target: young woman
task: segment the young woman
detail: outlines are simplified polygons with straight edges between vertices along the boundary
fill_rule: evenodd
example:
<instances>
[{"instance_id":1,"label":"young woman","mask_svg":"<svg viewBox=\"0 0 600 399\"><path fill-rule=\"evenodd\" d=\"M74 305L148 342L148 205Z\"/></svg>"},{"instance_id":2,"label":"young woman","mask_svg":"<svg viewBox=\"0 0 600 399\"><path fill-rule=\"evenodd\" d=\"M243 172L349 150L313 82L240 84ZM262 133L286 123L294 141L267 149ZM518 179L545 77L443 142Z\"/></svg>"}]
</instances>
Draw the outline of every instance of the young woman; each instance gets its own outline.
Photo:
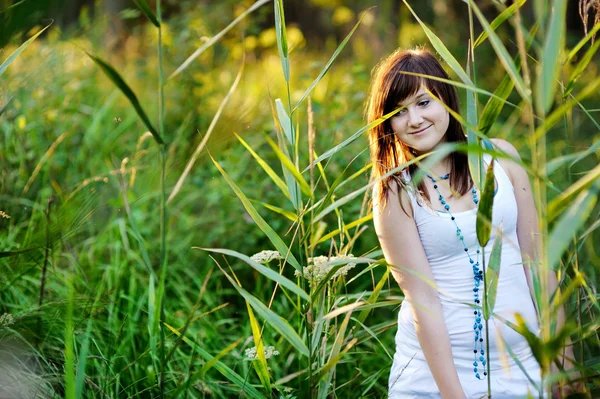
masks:
<instances>
[{"instance_id":1,"label":"young woman","mask_svg":"<svg viewBox=\"0 0 600 399\"><path fill-rule=\"evenodd\" d=\"M374 224L386 259L405 296L399 313L395 355L389 379L389 398L443 398L454 399L487 397L489 377L494 399L526 397L528 393L538 396L540 387L540 368L524 338L504 323L501 318L516 324L515 314L519 312L533 333L539 330L536 310L532 298L528 259L536 259L538 227L535 206L527 173L517 163L504 159L494 161L495 188L491 239L484 252L478 245L475 228L477 205L481 196L471 180L466 153L454 152L428 169L420 182L411 182L420 166L414 164L376 184L373 194ZM375 178L379 178L418 155L436 150L437 145L447 142L465 143L466 138L461 125L436 98L458 114L459 102L454 85L401 73L409 72L449 79L436 57L424 50L396 51L380 63L375 72L367 109L369 123L399 108L399 112L370 131L370 146ZM488 265L492 245L497 234L502 236L501 268L494 311L499 317L491 317L486 331L481 308L483 300L483 254ZM491 139L494 146L519 160L519 153L505 140ZM486 339L489 335L490 376L487 371ZM492 157L485 155L486 169Z\"/></svg>"}]
</instances>

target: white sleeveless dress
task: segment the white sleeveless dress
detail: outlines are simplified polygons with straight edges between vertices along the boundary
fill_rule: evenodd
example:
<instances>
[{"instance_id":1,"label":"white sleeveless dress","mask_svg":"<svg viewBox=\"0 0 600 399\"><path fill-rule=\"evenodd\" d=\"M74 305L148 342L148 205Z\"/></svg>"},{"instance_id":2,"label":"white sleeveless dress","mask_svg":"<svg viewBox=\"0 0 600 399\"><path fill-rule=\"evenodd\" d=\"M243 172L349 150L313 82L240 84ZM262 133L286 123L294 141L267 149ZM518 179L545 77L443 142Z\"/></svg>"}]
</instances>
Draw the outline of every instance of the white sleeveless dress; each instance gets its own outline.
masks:
<instances>
[{"instance_id":1,"label":"white sleeveless dress","mask_svg":"<svg viewBox=\"0 0 600 399\"><path fill-rule=\"evenodd\" d=\"M456 228L448 213L434 210L417 202L414 194L409 192L413 209L413 216L436 283L440 291L440 299L450 339L454 361L461 384L468 398L487 398L487 379L479 380L474 376L474 318L473 309L465 304L472 304L474 283L472 269L465 252L456 234ZM529 290L524 270L516 231L517 217L517 205L511 181L499 164L495 161L494 169L497 185L494 201L492 222L493 226L491 239L485 249L486 265L496 236L496 228L503 222L503 237L500 272L494 313L516 324L515 313L521 314L532 332L537 333L539 328L535 309ZM529 391L537 399L541 385L540 369L524 337L493 316L489 322L491 385L493 399L526 398ZM398 330L395 338L396 350L390 374L388 395L390 399L442 398L428 366L416 335L411 302L404 300L398 315ZM477 212L473 210L453 213L472 258L476 259L477 242L475 225ZM527 373L527 377L505 347L509 347ZM489 164L491 157L486 153L484 163ZM479 361L478 370L483 377L483 368Z\"/></svg>"}]
</instances>

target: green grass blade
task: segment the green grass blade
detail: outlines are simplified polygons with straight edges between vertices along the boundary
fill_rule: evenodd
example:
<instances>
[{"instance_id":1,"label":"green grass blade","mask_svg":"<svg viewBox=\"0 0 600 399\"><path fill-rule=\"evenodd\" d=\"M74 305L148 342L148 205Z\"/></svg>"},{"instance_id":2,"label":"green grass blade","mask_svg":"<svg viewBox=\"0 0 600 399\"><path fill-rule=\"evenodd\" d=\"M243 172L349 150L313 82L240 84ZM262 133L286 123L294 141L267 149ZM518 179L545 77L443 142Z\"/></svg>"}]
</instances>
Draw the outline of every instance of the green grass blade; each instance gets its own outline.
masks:
<instances>
[{"instance_id":1,"label":"green grass blade","mask_svg":"<svg viewBox=\"0 0 600 399\"><path fill-rule=\"evenodd\" d=\"M493 206L495 186L494 171L494 159L492 158L486 172L484 190L480 201L476 219L476 232L478 241L480 246L485 247L490 239L491 233L491 227Z\"/></svg>"},{"instance_id":2,"label":"green grass blade","mask_svg":"<svg viewBox=\"0 0 600 399\"><path fill-rule=\"evenodd\" d=\"M310 299L307 293L295 283L273 270L253 260L249 257L236 251L225 249L209 248L191 247L194 248L209 252L219 253L235 257L245 262L257 271L269 279L280 284L283 287L298 295L307 301Z\"/></svg>"},{"instance_id":3,"label":"green grass blade","mask_svg":"<svg viewBox=\"0 0 600 399\"><path fill-rule=\"evenodd\" d=\"M329 158L341 150L355 141L365 132L378 125L386 120L390 118L401 110L403 108L398 108L400 109L395 110L365 126L364 126L341 143L333 147L322 154L301 172L303 173L307 171L324 160Z\"/></svg>"},{"instance_id":4,"label":"green grass blade","mask_svg":"<svg viewBox=\"0 0 600 399\"><path fill-rule=\"evenodd\" d=\"M313 194L308 183L296 168L292 161L283 153L277 145L270 137L266 136L266 140L273 150L281 162L283 167L289 171L299 185L302 192L308 197L313 198Z\"/></svg>"},{"instance_id":5,"label":"green grass blade","mask_svg":"<svg viewBox=\"0 0 600 399\"><path fill-rule=\"evenodd\" d=\"M371 294L367 300L367 303L374 304L376 303L383 288L388 280L389 275L391 268L387 268L380 280ZM358 317L358 321L362 324L366 319L370 313L370 309L365 309L361 311Z\"/></svg>"},{"instance_id":6,"label":"green grass blade","mask_svg":"<svg viewBox=\"0 0 600 399\"><path fill-rule=\"evenodd\" d=\"M75 385L76 398L80 398L83 397L84 384L85 380L85 370L89 348L89 339L91 334L92 328L92 319L90 318L87 323L87 326L83 342L80 349L77 370Z\"/></svg>"},{"instance_id":7,"label":"green grass blade","mask_svg":"<svg viewBox=\"0 0 600 399\"><path fill-rule=\"evenodd\" d=\"M343 227L343 231L348 231L348 230L364 223L374 218L372 213L369 214L352 222L348 224L344 224ZM327 241L327 240L340 234L341 230L340 229L336 229L320 238L317 242L317 244Z\"/></svg>"},{"instance_id":8,"label":"green grass blade","mask_svg":"<svg viewBox=\"0 0 600 399\"><path fill-rule=\"evenodd\" d=\"M19 54L27 48L33 41L47 29L52 25L49 24L34 35L26 41L5 59L0 66L0 77L12 62L17 58Z\"/></svg>"},{"instance_id":9,"label":"green grass blade","mask_svg":"<svg viewBox=\"0 0 600 399\"><path fill-rule=\"evenodd\" d=\"M282 192L286 197L286 198L290 199L290 195L285 183L267 163L243 140L243 138L236 133L234 133L236 137L242 144L250 153L275 184Z\"/></svg>"},{"instance_id":10,"label":"green grass blade","mask_svg":"<svg viewBox=\"0 0 600 399\"><path fill-rule=\"evenodd\" d=\"M142 12L152 23L152 24L158 28L160 28L160 24L155 14L152 10L148 4L146 0L133 0L134 2Z\"/></svg>"},{"instance_id":11,"label":"green grass blade","mask_svg":"<svg viewBox=\"0 0 600 399\"><path fill-rule=\"evenodd\" d=\"M573 89L576 82L586 68L592 60L597 51L600 46L600 41L595 41L595 43L588 49L571 74L568 81L564 96L565 97L570 94Z\"/></svg>"},{"instance_id":12,"label":"green grass blade","mask_svg":"<svg viewBox=\"0 0 600 399\"><path fill-rule=\"evenodd\" d=\"M454 71L460 78L465 83L471 86L474 86L471 80L463 69L460 64L442 42L421 20L409 5L407 0L403 0L404 3L418 22L428 38L431 44L444 60Z\"/></svg>"},{"instance_id":13,"label":"green grass blade","mask_svg":"<svg viewBox=\"0 0 600 399\"><path fill-rule=\"evenodd\" d=\"M490 43L491 43L501 63L513 81L517 90L525 102L531 102L531 94L529 89L525 86L524 82L508 52L497 35L491 27L486 19L473 0L469 0L473 10L483 28L488 34Z\"/></svg>"},{"instance_id":14,"label":"green grass blade","mask_svg":"<svg viewBox=\"0 0 600 399\"><path fill-rule=\"evenodd\" d=\"M189 67L190 64L198 57L208 48L221 39L227 32L241 21L248 15L263 5L269 2L271 0L258 0L250 7L242 13L233 21L225 28L215 35L208 41L200 47L191 55L169 76L167 80L169 80L180 74L182 72Z\"/></svg>"},{"instance_id":15,"label":"green grass blade","mask_svg":"<svg viewBox=\"0 0 600 399\"><path fill-rule=\"evenodd\" d=\"M511 93L514 87L514 83L509 75L506 75L493 93L494 96L489 99L484 108L478 125L481 132L487 134L499 116L508 97ZM536 24L530 32L526 40L526 49L529 49L533 41L539 25ZM520 70L521 64L521 60L518 54L515 59L515 65L518 71Z\"/></svg>"},{"instance_id":16,"label":"green grass blade","mask_svg":"<svg viewBox=\"0 0 600 399\"><path fill-rule=\"evenodd\" d=\"M65 370L65 399L76 399L75 382L75 372L74 335L73 309L74 293L74 288L71 280L66 280L68 293L65 320L64 354L65 362L64 366Z\"/></svg>"},{"instance_id":17,"label":"green grass blade","mask_svg":"<svg viewBox=\"0 0 600 399\"><path fill-rule=\"evenodd\" d=\"M249 303L246 302L247 309L257 354L258 359L252 362L263 386L268 393L272 391L270 379L264 351L264 344L262 338L261 329Z\"/></svg>"},{"instance_id":18,"label":"green grass blade","mask_svg":"<svg viewBox=\"0 0 600 399\"><path fill-rule=\"evenodd\" d=\"M276 109L278 120L278 122L282 129L286 138L292 146L295 145L295 133L289 117L281 100L279 98L275 100Z\"/></svg>"},{"instance_id":19,"label":"green grass blade","mask_svg":"<svg viewBox=\"0 0 600 399\"><path fill-rule=\"evenodd\" d=\"M238 285L232 277L230 277L221 267L221 270L225 276L231 283L238 292L252 307L256 312L261 317L286 340L295 348L297 349L300 354L308 357L309 353L308 349L302 339L285 319L275 313L254 296L249 293L242 287Z\"/></svg>"},{"instance_id":20,"label":"green grass blade","mask_svg":"<svg viewBox=\"0 0 600 399\"><path fill-rule=\"evenodd\" d=\"M570 162L569 167L571 167L584 158L594 153L600 149L600 139L595 142L589 148L583 151L557 157L549 161L546 166L546 173L550 175L565 164ZM597 129L600 130L600 128Z\"/></svg>"},{"instance_id":21,"label":"green grass blade","mask_svg":"<svg viewBox=\"0 0 600 399\"><path fill-rule=\"evenodd\" d=\"M560 213L566 207L572 202L574 197L584 190L588 189L596 181L600 178L600 164L599 164L574 183L566 190L561 194L549 202L547 210L548 223L555 219Z\"/></svg>"},{"instance_id":22,"label":"green grass blade","mask_svg":"<svg viewBox=\"0 0 600 399\"><path fill-rule=\"evenodd\" d=\"M598 23L594 25L594 26L583 39L581 39L573 49L568 54L564 63L567 64L570 62L586 43L592 39L597 33L600 29L600 23Z\"/></svg>"},{"instance_id":23,"label":"green grass blade","mask_svg":"<svg viewBox=\"0 0 600 399\"><path fill-rule=\"evenodd\" d=\"M596 95L600 86L600 77L597 77L587 85L573 98L565 102L549 114L544 121L544 123L539 126L534 133L536 140L538 140L548 132L554 125L560 121L562 121L565 114L573 109L574 105L579 103L591 95Z\"/></svg>"},{"instance_id":24,"label":"green grass blade","mask_svg":"<svg viewBox=\"0 0 600 399\"><path fill-rule=\"evenodd\" d=\"M133 106L136 112L151 133L158 144L164 144L164 142L157 131L152 124L133 91L127 84L116 70L110 65L101 59L86 52L86 53L100 68L107 76L121 91L128 99Z\"/></svg>"},{"instance_id":25,"label":"green grass blade","mask_svg":"<svg viewBox=\"0 0 600 399\"><path fill-rule=\"evenodd\" d=\"M329 70L335 60L341 52L360 24L362 20L368 11L365 11L362 15L358 21L350 32L340 44L335 51L325 66L315 80L311 84L297 103L292 110L292 115L314 88L321 80Z\"/></svg>"},{"instance_id":26,"label":"green grass blade","mask_svg":"<svg viewBox=\"0 0 600 399\"><path fill-rule=\"evenodd\" d=\"M477 154L470 152L468 155L468 165L473 180L476 187L480 187L482 182L483 166L481 157ZM471 91L466 91L467 101L467 120L470 125L474 126L478 126L478 113L475 93ZM467 140L469 144L475 146L479 144L479 140L475 132L471 128L467 127ZM470 73L473 66L470 56L467 67L467 72L470 78ZM469 53L472 54L471 50Z\"/></svg>"},{"instance_id":27,"label":"green grass blade","mask_svg":"<svg viewBox=\"0 0 600 399\"><path fill-rule=\"evenodd\" d=\"M255 399L265 399L265 396L263 395L252 386L246 382L246 380L219 360L236 347L243 340L240 339L230 345L214 357L190 339L184 336L182 340L191 347L195 348L198 354L207 362L199 371L195 373L192 379L198 378L205 374L209 369L214 368L222 374L226 378L234 384L244 390L245 394ZM178 330L166 323L163 323L169 330L179 337L182 335Z\"/></svg>"},{"instance_id":28,"label":"green grass blade","mask_svg":"<svg viewBox=\"0 0 600 399\"><path fill-rule=\"evenodd\" d=\"M554 227L550 236L548 247L549 248L548 259L549 266L554 270L564 252L572 241L573 237L589 217L592 212L597 201L600 190L600 182L596 182L589 190L585 190L580 193L567 210L560 218Z\"/></svg>"},{"instance_id":29,"label":"green grass blade","mask_svg":"<svg viewBox=\"0 0 600 399\"><path fill-rule=\"evenodd\" d=\"M274 0L275 29L278 49L282 64L283 71L286 82L289 82L290 78L290 67L288 49L288 45L284 13L284 9L282 0Z\"/></svg>"},{"instance_id":30,"label":"green grass blade","mask_svg":"<svg viewBox=\"0 0 600 399\"><path fill-rule=\"evenodd\" d=\"M295 213L288 210L283 209L260 201L252 199L249 199L251 202L259 204L268 209L285 217L289 220L295 223L298 219L298 217Z\"/></svg>"},{"instance_id":31,"label":"green grass blade","mask_svg":"<svg viewBox=\"0 0 600 399\"><path fill-rule=\"evenodd\" d=\"M490 24L491 29L494 31L503 23L515 13L518 8L522 7L527 0L518 0L499 14ZM484 42L488 37L487 31L483 31L474 42L473 47L475 48Z\"/></svg>"},{"instance_id":32,"label":"green grass blade","mask_svg":"<svg viewBox=\"0 0 600 399\"><path fill-rule=\"evenodd\" d=\"M299 263L283 241L264 219L260 215L245 195L233 181L216 160L211 155L211 159L215 165L241 202L246 210L257 225L267 236L274 246L285 259L297 270L301 271L302 269Z\"/></svg>"},{"instance_id":33,"label":"green grass blade","mask_svg":"<svg viewBox=\"0 0 600 399\"><path fill-rule=\"evenodd\" d=\"M547 113L554 102L554 98L558 83L557 78L561 58L560 55L563 49L565 37L566 16L567 0L554 0L552 3L550 23L545 33L546 39L543 48L543 53L541 69L541 76L539 76L537 82L536 105L539 113Z\"/></svg>"},{"instance_id":34,"label":"green grass blade","mask_svg":"<svg viewBox=\"0 0 600 399\"><path fill-rule=\"evenodd\" d=\"M501 262L502 244L503 237L500 233L502 230L502 223L499 228L499 232L496 236L490 256L489 265L486 270L485 281L485 287L486 293L484 296L484 301L483 314L485 320L489 320L489 318L493 313L496 300L498 283L499 279Z\"/></svg>"}]
</instances>

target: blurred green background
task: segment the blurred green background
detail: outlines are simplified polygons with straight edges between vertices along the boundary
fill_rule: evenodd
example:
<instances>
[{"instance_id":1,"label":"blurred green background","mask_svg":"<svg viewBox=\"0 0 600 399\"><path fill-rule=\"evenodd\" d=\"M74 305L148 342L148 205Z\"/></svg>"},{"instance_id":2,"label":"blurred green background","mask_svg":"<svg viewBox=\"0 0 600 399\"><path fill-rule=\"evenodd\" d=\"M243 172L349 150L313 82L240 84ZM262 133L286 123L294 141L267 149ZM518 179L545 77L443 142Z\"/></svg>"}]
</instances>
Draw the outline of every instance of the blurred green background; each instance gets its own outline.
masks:
<instances>
[{"instance_id":1,"label":"blurred green background","mask_svg":"<svg viewBox=\"0 0 600 399\"><path fill-rule=\"evenodd\" d=\"M0 314L11 313L15 322L1 333L5 343L11 337L24 352L37 354L21 372L38 376L52 395L62 396L65 313L69 302L67 280L73 284L75 341L83 339L87 321L94 319L84 396L156 397L157 372L149 358L146 326L149 277L125 211L129 207L153 265L159 263L159 151L129 103L84 52L89 52L110 62L130 85L153 122L157 120L157 32L133 3L125 0L21 0L0 0L0 56L1 60L52 20L53 24L12 63L0 79L0 210L10 217L0 217L0 251L14 251L50 240L50 257L42 251L0 259ZM288 96L277 49L272 3L267 3L242 21L165 86L165 138L169 145L166 180L169 193L205 134L243 61L245 66L241 80L182 189L169 205L167 238L169 245L165 313L168 324L179 327L194 313L186 334L213 356L240 338L244 340L221 360L254 384L257 380L243 354L252 336L243 302L206 254L190 247L228 248L250 255L273 246L259 230L208 157L209 151L249 198L293 212L293 208L235 136L236 132L279 173L282 167L264 137L276 138L270 100ZM395 1L298 0L284 2L290 51L292 103L296 103L364 11L368 13L330 71L311 93L318 155L339 143L364 126L363 109L371 73L378 60L398 47L427 46L427 38L406 7ZM163 2L164 67L167 77L198 48L252 5L253 1L168 1ZM338 365L339 397L349 397L359 389L363 396L383 397L386 391L393 344L397 306L376 308L369 321L382 345L371 340ZM465 65L469 33L467 8L461 0L425 0L412 3L415 12L436 32L459 61ZM574 108L570 127L548 134L548 159L587 149L600 138L596 125L580 110ZM325 169L330 181L359 172L369 161L366 137L334 156ZM175 338L167 344L176 351L167 367L173 389L206 362L187 346L175 344ZM527 127L506 108L488 135L512 141L526 161L532 158L526 145ZM476 49L477 86L493 91L505 75L488 42ZM192 397L235 397L237 391L224 383L220 374L212 370L194 380L188 393ZM267 303L275 285L241 263L230 264L251 293ZM598 163L598 151L572 167L558 168L549 178L561 190ZM600 235L592 230L580 259L590 281L596 281ZM567 48L585 36L576 1L570 1L567 16ZM256 208L285 241L292 241L291 221L255 203ZM379 248L369 222L351 250L357 257ZM296 370L297 357L283 352L272 367L277 380ZM352 294L373 290L381 271L353 280L346 289ZM341 217L346 224L363 216L360 197L344 206ZM506 23L496 30L513 56L517 53L513 30ZM306 101L294 117L304 144L307 139ZM337 193L335 199L368 183L369 173L364 172ZM598 76L597 63L592 62L577 84L584 85ZM498 14L499 6L488 0L479 6L490 20ZM44 304L40 309L40 272L48 259ZM596 94L584 102L593 117L600 111L600 97ZM402 295L394 281L385 288L384 297L394 301ZM531 26L533 11L530 2L524 5L522 18ZM283 317L291 306L285 298L274 306ZM339 227L334 216L321 226L327 233ZM330 253L329 241L317 247L321 254ZM279 342L275 332L266 332L268 342ZM321 183L316 196L324 196L327 190ZM308 160L305 143L299 151ZM482 109L486 98L478 97ZM549 189L550 199L558 194Z\"/></svg>"}]
</instances>

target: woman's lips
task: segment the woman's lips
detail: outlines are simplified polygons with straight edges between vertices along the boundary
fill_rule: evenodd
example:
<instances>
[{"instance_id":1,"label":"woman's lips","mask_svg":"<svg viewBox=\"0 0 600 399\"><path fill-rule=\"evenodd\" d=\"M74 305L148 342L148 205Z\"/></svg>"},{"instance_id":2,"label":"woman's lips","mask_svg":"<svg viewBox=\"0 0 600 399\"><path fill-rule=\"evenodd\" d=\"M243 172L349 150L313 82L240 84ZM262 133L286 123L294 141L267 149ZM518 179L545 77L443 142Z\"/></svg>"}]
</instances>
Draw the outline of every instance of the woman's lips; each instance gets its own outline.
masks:
<instances>
[{"instance_id":1,"label":"woman's lips","mask_svg":"<svg viewBox=\"0 0 600 399\"><path fill-rule=\"evenodd\" d=\"M418 135L420 134L426 130L433 125L430 125L425 128L421 130L411 133L409 134L414 135Z\"/></svg>"}]
</instances>

